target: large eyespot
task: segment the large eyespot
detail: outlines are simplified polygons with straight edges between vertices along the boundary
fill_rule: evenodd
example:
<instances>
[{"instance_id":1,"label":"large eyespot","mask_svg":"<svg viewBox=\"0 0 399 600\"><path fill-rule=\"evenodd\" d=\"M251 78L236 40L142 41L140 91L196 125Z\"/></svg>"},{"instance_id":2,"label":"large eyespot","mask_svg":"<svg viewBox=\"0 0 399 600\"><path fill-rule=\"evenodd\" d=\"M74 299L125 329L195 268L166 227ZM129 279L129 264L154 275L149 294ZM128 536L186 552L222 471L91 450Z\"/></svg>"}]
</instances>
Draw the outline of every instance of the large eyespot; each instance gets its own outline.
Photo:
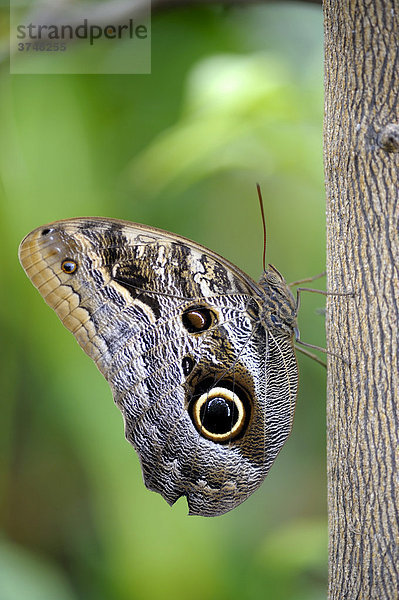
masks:
<instances>
[{"instance_id":1,"label":"large eyespot","mask_svg":"<svg viewBox=\"0 0 399 600\"><path fill-rule=\"evenodd\" d=\"M184 328L190 333L199 333L208 330L215 323L217 318L215 313L207 307L196 306L188 309L183 312L182 316L182 320Z\"/></svg>"},{"instance_id":2,"label":"large eyespot","mask_svg":"<svg viewBox=\"0 0 399 600\"><path fill-rule=\"evenodd\" d=\"M221 443L230 441L234 439L242 433L249 419L250 406L244 394L238 389L236 393L225 387L215 387L208 392L203 393L199 398L194 400L191 407L191 414L194 424L201 435L215 442Z\"/></svg>"},{"instance_id":3,"label":"large eyespot","mask_svg":"<svg viewBox=\"0 0 399 600\"><path fill-rule=\"evenodd\" d=\"M77 270L78 264L74 261L70 259L65 259L61 264L61 268L64 273L68 274L72 274Z\"/></svg>"}]
</instances>

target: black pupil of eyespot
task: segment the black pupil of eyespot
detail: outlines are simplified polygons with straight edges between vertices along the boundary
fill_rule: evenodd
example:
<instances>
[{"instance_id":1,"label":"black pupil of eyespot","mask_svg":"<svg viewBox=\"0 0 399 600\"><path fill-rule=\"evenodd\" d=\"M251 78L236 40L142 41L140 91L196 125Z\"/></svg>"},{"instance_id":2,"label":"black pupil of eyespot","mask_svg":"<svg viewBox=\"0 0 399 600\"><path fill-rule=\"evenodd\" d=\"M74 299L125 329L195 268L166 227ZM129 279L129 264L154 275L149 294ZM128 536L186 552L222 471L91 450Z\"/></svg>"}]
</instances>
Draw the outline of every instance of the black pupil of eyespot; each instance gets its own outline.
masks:
<instances>
[{"instance_id":1,"label":"black pupil of eyespot","mask_svg":"<svg viewBox=\"0 0 399 600\"><path fill-rule=\"evenodd\" d=\"M182 316L183 325L189 333L195 333L199 332L204 331L210 328L212 324L212 315L211 311L207 308L200 308L195 308L185 311Z\"/></svg>"},{"instance_id":2,"label":"black pupil of eyespot","mask_svg":"<svg viewBox=\"0 0 399 600\"><path fill-rule=\"evenodd\" d=\"M224 434L230 431L234 426L238 419L238 411L235 403L224 398L220 397L215 397L204 403L200 410L200 417L202 426L210 432L216 434Z\"/></svg>"}]
</instances>

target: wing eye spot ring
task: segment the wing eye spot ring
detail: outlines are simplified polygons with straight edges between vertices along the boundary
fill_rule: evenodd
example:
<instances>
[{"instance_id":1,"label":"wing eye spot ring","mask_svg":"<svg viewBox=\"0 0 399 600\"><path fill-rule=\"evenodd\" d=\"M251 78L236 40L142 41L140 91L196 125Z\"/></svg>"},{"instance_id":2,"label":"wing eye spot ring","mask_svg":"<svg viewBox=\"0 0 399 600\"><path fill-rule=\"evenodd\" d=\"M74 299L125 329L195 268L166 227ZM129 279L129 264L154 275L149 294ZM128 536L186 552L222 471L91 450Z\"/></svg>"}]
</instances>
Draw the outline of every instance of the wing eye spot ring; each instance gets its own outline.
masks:
<instances>
[{"instance_id":1,"label":"wing eye spot ring","mask_svg":"<svg viewBox=\"0 0 399 600\"><path fill-rule=\"evenodd\" d=\"M242 398L236 393L229 389L222 387L216 387L211 390L202 394L193 404L192 409L192 416L195 426L202 436L216 443L225 443L233 440L241 434L247 421L247 408Z\"/></svg>"},{"instance_id":2,"label":"wing eye spot ring","mask_svg":"<svg viewBox=\"0 0 399 600\"><path fill-rule=\"evenodd\" d=\"M61 264L61 268L64 273L68 274L72 274L77 271L78 266L77 262L73 260L69 259L65 259Z\"/></svg>"},{"instance_id":3,"label":"wing eye spot ring","mask_svg":"<svg viewBox=\"0 0 399 600\"><path fill-rule=\"evenodd\" d=\"M182 314L182 322L184 327L188 333L201 333L210 329L217 321L217 317L216 313L206 306L193 306L186 310Z\"/></svg>"},{"instance_id":4,"label":"wing eye spot ring","mask_svg":"<svg viewBox=\"0 0 399 600\"><path fill-rule=\"evenodd\" d=\"M193 424L201 436L215 443L222 444L228 444L237 440L245 434L251 421L251 415L253 411L250 392L243 386L234 381L228 379L211 377L198 382L193 391L188 408L188 412Z\"/></svg>"}]
</instances>

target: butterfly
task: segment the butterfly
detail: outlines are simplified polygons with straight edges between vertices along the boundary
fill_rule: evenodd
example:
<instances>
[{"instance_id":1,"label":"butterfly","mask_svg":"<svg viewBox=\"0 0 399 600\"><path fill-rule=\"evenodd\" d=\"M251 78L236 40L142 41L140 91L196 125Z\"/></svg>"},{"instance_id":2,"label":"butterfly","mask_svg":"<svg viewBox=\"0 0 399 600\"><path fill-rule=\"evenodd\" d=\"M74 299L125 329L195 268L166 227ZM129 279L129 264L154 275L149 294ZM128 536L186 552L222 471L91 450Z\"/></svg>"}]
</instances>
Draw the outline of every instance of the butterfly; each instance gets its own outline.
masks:
<instances>
[{"instance_id":1,"label":"butterfly","mask_svg":"<svg viewBox=\"0 0 399 600\"><path fill-rule=\"evenodd\" d=\"M298 372L294 348L297 305L287 283L275 267L268 265L258 284L237 267L214 252L190 240L155 228L120 220L90 217L59 221L37 228L25 237L19 248L20 261L27 275L45 300L95 363L110 385L114 399L124 418L125 436L138 453L146 487L159 493L171 505L185 495L191 515L214 516L223 514L239 505L260 486L291 431L297 394Z\"/></svg>"}]
</instances>

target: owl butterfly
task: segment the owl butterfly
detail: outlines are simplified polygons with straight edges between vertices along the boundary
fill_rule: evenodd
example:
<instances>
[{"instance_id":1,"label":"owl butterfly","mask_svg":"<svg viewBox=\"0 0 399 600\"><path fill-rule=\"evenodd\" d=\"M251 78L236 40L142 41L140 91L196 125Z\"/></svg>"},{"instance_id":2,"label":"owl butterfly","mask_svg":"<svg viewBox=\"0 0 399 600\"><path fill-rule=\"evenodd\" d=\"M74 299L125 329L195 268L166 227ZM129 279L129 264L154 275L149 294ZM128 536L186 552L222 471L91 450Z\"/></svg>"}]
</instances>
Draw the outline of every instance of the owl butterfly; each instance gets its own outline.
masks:
<instances>
[{"instance_id":1,"label":"owl butterfly","mask_svg":"<svg viewBox=\"0 0 399 600\"><path fill-rule=\"evenodd\" d=\"M140 458L145 486L161 494L171 506L180 496L186 496L191 515L216 516L233 509L259 487L291 431L296 400L298 376L293 337L296 326L296 303L283 277L269 264L258 284L234 265L215 253L185 238L154 228L119 220L102 218L76 218L57 222L35 229L20 243L19 256L23 268L48 305L52 307L83 349L93 360L112 388L115 402L123 414L126 438L134 446Z\"/></svg>"}]
</instances>

